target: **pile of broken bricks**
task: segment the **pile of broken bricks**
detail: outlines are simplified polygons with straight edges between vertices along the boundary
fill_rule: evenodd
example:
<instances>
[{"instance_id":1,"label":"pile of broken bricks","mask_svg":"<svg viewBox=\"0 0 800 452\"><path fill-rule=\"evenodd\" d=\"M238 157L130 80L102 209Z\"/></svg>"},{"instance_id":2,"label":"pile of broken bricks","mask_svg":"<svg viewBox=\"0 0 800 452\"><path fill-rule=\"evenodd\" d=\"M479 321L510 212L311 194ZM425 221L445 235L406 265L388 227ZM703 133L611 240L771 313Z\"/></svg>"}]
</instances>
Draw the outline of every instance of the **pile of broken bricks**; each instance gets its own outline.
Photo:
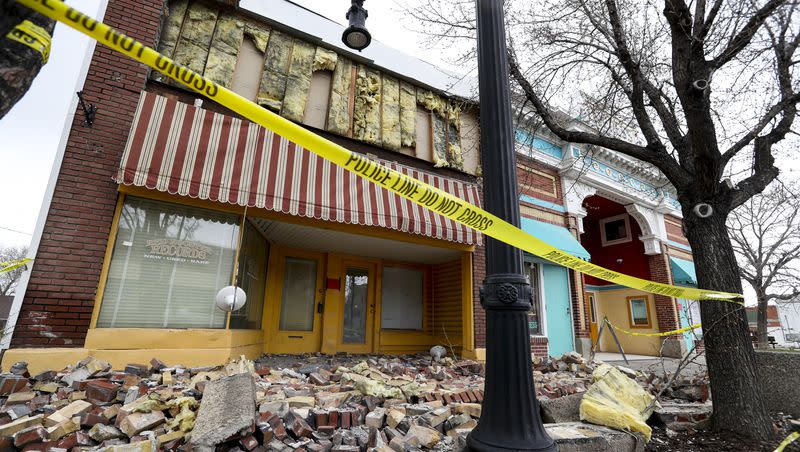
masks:
<instances>
[{"instance_id":1,"label":"pile of broken bricks","mask_svg":"<svg viewBox=\"0 0 800 452\"><path fill-rule=\"evenodd\" d=\"M31 376L22 362L0 377L0 450L43 451L91 451L138 452L162 450L241 450L254 451L295 450L320 451L407 450L411 449L454 450L480 417L483 381L481 364L469 361L455 362L447 358L436 364L428 357L371 358L345 367L327 358L324 363L309 364L309 359L301 359L295 366L273 367L267 362L253 362L243 358L215 368L170 367L154 358L149 365L130 364L121 371L112 370L110 364L91 357L61 371L49 371Z\"/></svg>"},{"instance_id":2,"label":"pile of broken bricks","mask_svg":"<svg viewBox=\"0 0 800 452\"><path fill-rule=\"evenodd\" d=\"M255 362L242 358L217 367L190 368L169 366L154 358L149 365L129 364L122 371L112 370L110 364L91 357L60 371L48 371L31 376L22 362L0 375L0 450L140 452L161 450L200 451L329 451L333 452L431 450L460 450L480 416L483 396L483 364L472 361L434 360L429 356L269 355ZM589 387L594 364L586 363L579 354L567 354L559 359L534 359L534 375L540 400L579 395Z\"/></svg>"}]
</instances>

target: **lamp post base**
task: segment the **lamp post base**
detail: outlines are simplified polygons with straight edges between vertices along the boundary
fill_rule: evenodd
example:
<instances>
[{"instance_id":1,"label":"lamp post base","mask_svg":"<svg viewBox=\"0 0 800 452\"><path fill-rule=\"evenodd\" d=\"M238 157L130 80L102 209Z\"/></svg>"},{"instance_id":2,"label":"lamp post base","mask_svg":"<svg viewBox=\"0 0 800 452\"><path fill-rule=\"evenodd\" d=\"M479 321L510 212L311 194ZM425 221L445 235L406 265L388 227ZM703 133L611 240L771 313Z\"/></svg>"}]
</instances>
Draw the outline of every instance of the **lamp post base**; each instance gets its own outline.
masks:
<instances>
[{"instance_id":1,"label":"lamp post base","mask_svg":"<svg viewBox=\"0 0 800 452\"><path fill-rule=\"evenodd\" d=\"M515 447L506 447L506 445L489 444L477 439L470 435L467 439L467 445L464 451L471 452L488 452L503 451L526 452L558 452L558 447L551 440L549 443L541 444L541 441L533 442L529 444L523 444L521 448Z\"/></svg>"},{"instance_id":2,"label":"lamp post base","mask_svg":"<svg viewBox=\"0 0 800 452\"><path fill-rule=\"evenodd\" d=\"M556 451L556 447L542 425L534 386L530 347L530 332L528 322L528 312L531 306L531 287L527 277L519 274L495 274L487 277L481 289L481 302L486 312L486 344L487 350L484 395L481 417L477 427L467 437L467 450L476 451Z\"/></svg>"}]
</instances>

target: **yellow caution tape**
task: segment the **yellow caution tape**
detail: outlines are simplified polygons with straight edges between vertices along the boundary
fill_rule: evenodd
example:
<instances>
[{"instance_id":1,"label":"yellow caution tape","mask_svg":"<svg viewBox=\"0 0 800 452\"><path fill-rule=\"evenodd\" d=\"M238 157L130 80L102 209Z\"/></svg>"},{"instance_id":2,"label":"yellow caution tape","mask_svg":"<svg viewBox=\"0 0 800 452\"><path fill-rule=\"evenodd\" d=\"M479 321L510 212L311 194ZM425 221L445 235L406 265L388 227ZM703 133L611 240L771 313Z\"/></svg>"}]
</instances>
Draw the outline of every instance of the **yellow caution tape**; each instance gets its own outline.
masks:
<instances>
[{"instance_id":1,"label":"yellow caution tape","mask_svg":"<svg viewBox=\"0 0 800 452\"><path fill-rule=\"evenodd\" d=\"M790 444L799 438L800 438L800 432L793 432L782 441L774 451L775 452L781 452Z\"/></svg>"},{"instance_id":2,"label":"yellow caution tape","mask_svg":"<svg viewBox=\"0 0 800 452\"><path fill-rule=\"evenodd\" d=\"M594 277L643 291L672 297L697 300L719 300L737 302L743 295L668 285L626 275L589 263L562 251L501 219L463 200L401 173L387 168L328 140L284 118L174 62L156 51L59 1L51 0L17 0L18 2L71 27L122 53L166 75L223 106L326 159L351 171L397 194L458 222L508 244L555 263Z\"/></svg>"},{"instance_id":3,"label":"yellow caution tape","mask_svg":"<svg viewBox=\"0 0 800 452\"><path fill-rule=\"evenodd\" d=\"M665 332L651 333L642 333L629 331L621 328L614 325L609 321L605 320L610 326L616 330L629 335L635 336L658 337L676 335L702 327L702 323L698 323L690 326L675 330Z\"/></svg>"},{"instance_id":4,"label":"yellow caution tape","mask_svg":"<svg viewBox=\"0 0 800 452\"><path fill-rule=\"evenodd\" d=\"M21 258L23 259L18 259L10 261L4 262L0 262L0 274L5 273L24 266L33 259L30 258Z\"/></svg>"},{"instance_id":5,"label":"yellow caution tape","mask_svg":"<svg viewBox=\"0 0 800 452\"><path fill-rule=\"evenodd\" d=\"M43 65L48 62L51 45L51 38L49 33L43 28L35 24L27 19L19 24L6 35L6 37L13 40L21 43L35 50L41 54Z\"/></svg>"}]
</instances>

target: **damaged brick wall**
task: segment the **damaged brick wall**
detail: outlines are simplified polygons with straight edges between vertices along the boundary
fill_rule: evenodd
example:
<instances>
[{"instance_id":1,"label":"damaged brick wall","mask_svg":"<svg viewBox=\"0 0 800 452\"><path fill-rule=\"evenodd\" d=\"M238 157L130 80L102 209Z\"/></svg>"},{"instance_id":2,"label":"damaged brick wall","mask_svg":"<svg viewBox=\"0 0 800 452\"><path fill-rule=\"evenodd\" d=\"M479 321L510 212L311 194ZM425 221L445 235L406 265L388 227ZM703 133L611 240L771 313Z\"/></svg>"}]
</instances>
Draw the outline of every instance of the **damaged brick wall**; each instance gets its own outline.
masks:
<instances>
[{"instance_id":1,"label":"damaged brick wall","mask_svg":"<svg viewBox=\"0 0 800 452\"><path fill-rule=\"evenodd\" d=\"M83 112L78 109L73 121L63 160L26 293L11 343L11 347L82 347L90 321L109 234L117 199L117 185L110 177L116 173L140 94L145 85L148 69L131 59L121 57L105 46L97 45L83 90L85 99L99 108L93 127L83 127ZM162 17L163 0L110 0L104 22L149 46L155 45Z\"/></svg>"}]
</instances>

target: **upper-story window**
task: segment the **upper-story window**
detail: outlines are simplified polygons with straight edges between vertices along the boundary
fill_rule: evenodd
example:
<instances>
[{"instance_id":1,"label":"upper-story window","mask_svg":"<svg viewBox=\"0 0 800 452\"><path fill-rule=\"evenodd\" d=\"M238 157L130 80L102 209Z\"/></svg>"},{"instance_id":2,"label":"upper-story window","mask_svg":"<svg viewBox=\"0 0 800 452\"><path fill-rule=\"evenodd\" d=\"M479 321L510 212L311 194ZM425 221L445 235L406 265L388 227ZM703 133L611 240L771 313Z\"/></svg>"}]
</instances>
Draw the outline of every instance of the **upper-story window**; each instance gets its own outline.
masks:
<instances>
[{"instance_id":1,"label":"upper-story window","mask_svg":"<svg viewBox=\"0 0 800 452\"><path fill-rule=\"evenodd\" d=\"M600 220L601 241L603 246L606 246L630 242L632 239L629 219L627 213L607 218Z\"/></svg>"}]
</instances>

